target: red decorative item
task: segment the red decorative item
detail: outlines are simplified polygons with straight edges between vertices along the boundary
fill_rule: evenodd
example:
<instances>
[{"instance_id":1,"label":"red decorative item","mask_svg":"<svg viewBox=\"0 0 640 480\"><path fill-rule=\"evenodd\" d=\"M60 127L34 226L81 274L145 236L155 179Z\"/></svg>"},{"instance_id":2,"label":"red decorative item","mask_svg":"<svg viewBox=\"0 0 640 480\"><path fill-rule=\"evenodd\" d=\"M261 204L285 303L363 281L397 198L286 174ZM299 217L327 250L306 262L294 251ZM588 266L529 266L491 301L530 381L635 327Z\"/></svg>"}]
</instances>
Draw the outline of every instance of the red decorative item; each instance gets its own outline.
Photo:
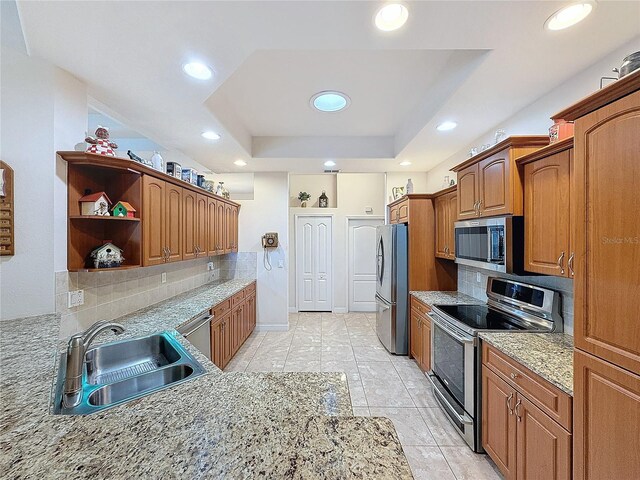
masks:
<instances>
[{"instance_id":1,"label":"red decorative item","mask_svg":"<svg viewBox=\"0 0 640 480\"><path fill-rule=\"evenodd\" d=\"M103 155L115 156L114 149L118 148L117 144L109 140L109 132L107 127L98 126L95 132L95 137L89 136L85 137L85 142L90 144L85 152Z\"/></svg>"},{"instance_id":2,"label":"red decorative item","mask_svg":"<svg viewBox=\"0 0 640 480\"><path fill-rule=\"evenodd\" d=\"M574 136L574 122L567 122L563 120L555 120L554 125L549 128L550 143L554 143L561 140Z\"/></svg>"}]
</instances>

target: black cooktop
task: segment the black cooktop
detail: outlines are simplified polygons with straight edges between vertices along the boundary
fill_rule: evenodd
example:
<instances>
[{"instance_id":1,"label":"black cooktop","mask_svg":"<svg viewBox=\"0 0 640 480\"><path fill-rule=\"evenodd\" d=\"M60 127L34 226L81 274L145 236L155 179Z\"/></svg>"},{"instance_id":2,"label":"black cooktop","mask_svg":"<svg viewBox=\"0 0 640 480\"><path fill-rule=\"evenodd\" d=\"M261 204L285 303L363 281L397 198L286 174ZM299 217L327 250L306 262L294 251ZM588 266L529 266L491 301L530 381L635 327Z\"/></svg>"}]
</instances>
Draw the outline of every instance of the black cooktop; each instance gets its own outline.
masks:
<instances>
[{"instance_id":1,"label":"black cooktop","mask_svg":"<svg viewBox=\"0 0 640 480\"><path fill-rule=\"evenodd\" d=\"M436 305L437 308L462 323L474 329L483 330L526 330L526 327L518 323L511 317L492 309L485 305Z\"/></svg>"}]
</instances>

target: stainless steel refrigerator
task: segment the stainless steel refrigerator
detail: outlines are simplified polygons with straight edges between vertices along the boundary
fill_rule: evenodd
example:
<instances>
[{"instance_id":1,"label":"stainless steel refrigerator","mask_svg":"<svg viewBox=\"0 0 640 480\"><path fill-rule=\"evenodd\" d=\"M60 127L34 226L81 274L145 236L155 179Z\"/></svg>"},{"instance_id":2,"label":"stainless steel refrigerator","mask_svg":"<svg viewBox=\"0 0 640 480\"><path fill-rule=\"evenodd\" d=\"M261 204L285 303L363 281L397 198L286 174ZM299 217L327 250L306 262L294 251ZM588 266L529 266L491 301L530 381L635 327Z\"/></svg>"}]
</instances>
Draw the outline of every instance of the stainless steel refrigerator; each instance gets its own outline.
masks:
<instances>
[{"instance_id":1,"label":"stainless steel refrigerator","mask_svg":"<svg viewBox=\"0 0 640 480\"><path fill-rule=\"evenodd\" d=\"M408 355L408 294L408 253L407 226L403 224L377 226L376 305L377 303L376 324L377 336L389 352L399 355Z\"/></svg>"}]
</instances>

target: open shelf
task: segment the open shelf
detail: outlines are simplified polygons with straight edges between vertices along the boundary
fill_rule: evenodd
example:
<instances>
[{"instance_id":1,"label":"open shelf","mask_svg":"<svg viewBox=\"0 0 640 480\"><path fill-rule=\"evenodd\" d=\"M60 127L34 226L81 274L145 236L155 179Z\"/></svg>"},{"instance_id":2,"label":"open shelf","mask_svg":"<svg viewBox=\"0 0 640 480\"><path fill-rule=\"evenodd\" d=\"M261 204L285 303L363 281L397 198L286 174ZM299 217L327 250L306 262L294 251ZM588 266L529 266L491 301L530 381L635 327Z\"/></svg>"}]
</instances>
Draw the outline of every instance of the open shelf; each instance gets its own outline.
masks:
<instances>
[{"instance_id":1,"label":"open shelf","mask_svg":"<svg viewBox=\"0 0 640 480\"><path fill-rule=\"evenodd\" d=\"M126 270L131 269L138 268L142 265L123 265L119 267L105 268L98 268L100 269L92 268L79 268L72 270L68 270L71 272L98 272L109 271Z\"/></svg>"},{"instance_id":2,"label":"open shelf","mask_svg":"<svg viewBox=\"0 0 640 480\"><path fill-rule=\"evenodd\" d=\"M87 215L71 215L68 217L72 220L82 220L115 221L127 221L140 222L141 220L140 218L124 217L109 216Z\"/></svg>"}]
</instances>

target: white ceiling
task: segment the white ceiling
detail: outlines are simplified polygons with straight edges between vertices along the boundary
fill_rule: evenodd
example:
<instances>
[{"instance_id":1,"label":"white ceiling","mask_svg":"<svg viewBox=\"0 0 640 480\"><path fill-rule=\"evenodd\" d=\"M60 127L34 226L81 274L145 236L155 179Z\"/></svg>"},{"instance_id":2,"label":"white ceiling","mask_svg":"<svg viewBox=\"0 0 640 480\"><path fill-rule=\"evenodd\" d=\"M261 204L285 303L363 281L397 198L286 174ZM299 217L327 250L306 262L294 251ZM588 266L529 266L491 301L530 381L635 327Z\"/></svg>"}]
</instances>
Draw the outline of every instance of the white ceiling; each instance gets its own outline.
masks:
<instances>
[{"instance_id":1,"label":"white ceiling","mask_svg":"<svg viewBox=\"0 0 640 480\"><path fill-rule=\"evenodd\" d=\"M376 30L371 19L382 2L351 1L333 2L314 1L144 2L22 2L17 3L29 53L48 60L87 82L91 96L118 113L120 120L166 147L173 148L215 171L237 171L232 162L242 157L253 171L319 171L326 158L339 158L342 171L398 171L400 159L412 159L412 169L428 170L486 131L640 33L640 2L600 1L593 14L577 26L562 32L547 32L541 27L549 15L568 2L550 1L406 2L411 13L407 24L398 32L384 33ZM308 108L310 95L325 89L340 89L351 97L352 105L342 113L321 115ZM214 67L214 79L203 82L186 77L180 65L196 58ZM446 135L436 131L434 125L452 117L461 126ZM219 142L205 141L199 134L209 128L223 134Z\"/></svg>"}]
</instances>

